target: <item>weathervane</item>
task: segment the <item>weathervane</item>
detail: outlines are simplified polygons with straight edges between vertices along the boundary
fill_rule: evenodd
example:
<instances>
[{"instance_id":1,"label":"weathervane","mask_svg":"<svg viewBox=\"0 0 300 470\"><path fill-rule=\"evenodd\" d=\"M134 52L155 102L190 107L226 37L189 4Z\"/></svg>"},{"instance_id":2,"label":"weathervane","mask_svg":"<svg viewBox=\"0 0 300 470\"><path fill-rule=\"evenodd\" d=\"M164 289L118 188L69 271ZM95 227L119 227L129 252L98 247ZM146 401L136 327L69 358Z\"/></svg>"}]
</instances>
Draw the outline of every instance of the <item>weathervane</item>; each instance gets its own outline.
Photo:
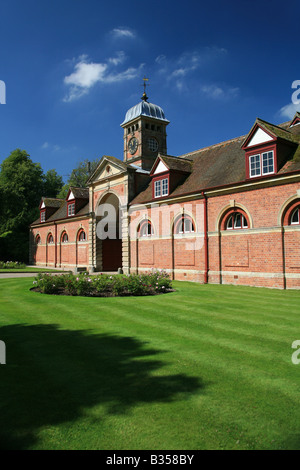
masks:
<instances>
[{"instance_id":1,"label":"weathervane","mask_svg":"<svg viewBox=\"0 0 300 470\"><path fill-rule=\"evenodd\" d=\"M144 76L143 81L144 82L141 86L145 87L144 88L144 92L142 98L142 100L147 101L148 99L148 97L146 93L146 88L147 84L149 87L149 83L148 85L147 83L149 79L145 77Z\"/></svg>"}]
</instances>

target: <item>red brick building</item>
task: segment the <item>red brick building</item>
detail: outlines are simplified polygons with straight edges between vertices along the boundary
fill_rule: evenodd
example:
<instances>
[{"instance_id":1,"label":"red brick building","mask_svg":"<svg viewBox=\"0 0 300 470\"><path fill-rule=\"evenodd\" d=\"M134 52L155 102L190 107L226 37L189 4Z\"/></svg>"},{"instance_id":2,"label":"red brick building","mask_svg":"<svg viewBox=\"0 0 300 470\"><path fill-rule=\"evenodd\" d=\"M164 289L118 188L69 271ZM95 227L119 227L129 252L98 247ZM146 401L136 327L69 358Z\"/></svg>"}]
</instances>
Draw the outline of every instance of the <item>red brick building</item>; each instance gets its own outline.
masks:
<instances>
[{"instance_id":1,"label":"red brick building","mask_svg":"<svg viewBox=\"0 0 300 470\"><path fill-rule=\"evenodd\" d=\"M120 267L125 272L144 272L153 269L166 269L174 279L213 283L236 284L282 288L300 288L300 112L290 121L279 126L257 119L247 135L176 157L167 155L166 127L169 123L160 107L149 103L145 92L140 103L128 110L122 125L124 132L124 161L105 155L87 182L88 189L70 188L66 200L42 198L40 206L40 218L31 225L30 257L32 263L56 267L85 268L91 271L115 271Z\"/></svg>"}]
</instances>

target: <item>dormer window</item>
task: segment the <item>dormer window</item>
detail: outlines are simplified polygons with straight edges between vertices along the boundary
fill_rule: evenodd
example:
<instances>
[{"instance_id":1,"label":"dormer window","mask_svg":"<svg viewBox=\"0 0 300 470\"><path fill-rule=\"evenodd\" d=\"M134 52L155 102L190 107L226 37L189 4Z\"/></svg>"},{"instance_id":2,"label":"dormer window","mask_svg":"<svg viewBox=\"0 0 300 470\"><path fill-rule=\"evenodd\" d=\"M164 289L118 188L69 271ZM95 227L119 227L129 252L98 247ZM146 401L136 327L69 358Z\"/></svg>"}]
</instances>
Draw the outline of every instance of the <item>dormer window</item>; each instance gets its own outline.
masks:
<instances>
[{"instance_id":1,"label":"dormer window","mask_svg":"<svg viewBox=\"0 0 300 470\"><path fill-rule=\"evenodd\" d=\"M43 222L45 222L46 218L46 214L45 210L44 210L40 212L40 220L41 224Z\"/></svg>"},{"instance_id":2,"label":"dormer window","mask_svg":"<svg viewBox=\"0 0 300 470\"><path fill-rule=\"evenodd\" d=\"M75 203L72 203L68 204L68 216L74 216L75 214Z\"/></svg>"},{"instance_id":3,"label":"dormer window","mask_svg":"<svg viewBox=\"0 0 300 470\"><path fill-rule=\"evenodd\" d=\"M251 155L249 157L249 175L251 178L254 177L270 174L274 173L274 152L272 149L271 151L265 152L259 154Z\"/></svg>"},{"instance_id":4,"label":"dormer window","mask_svg":"<svg viewBox=\"0 0 300 470\"><path fill-rule=\"evenodd\" d=\"M154 181L154 197L156 198L166 196L169 194L169 185L168 178L164 178L162 179L161 179Z\"/></svg>"}]
</instances>

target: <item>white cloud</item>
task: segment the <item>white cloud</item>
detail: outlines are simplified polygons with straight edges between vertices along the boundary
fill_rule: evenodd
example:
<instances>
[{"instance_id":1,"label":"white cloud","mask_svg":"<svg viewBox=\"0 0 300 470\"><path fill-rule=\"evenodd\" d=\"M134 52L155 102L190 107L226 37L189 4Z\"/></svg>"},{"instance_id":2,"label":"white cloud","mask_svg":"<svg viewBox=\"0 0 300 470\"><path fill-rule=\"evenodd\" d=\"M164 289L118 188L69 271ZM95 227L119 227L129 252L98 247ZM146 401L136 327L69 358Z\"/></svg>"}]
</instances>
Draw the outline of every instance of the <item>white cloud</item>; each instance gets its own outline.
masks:
<instances>
[{"instance_id":1,"label":"white cloud","mask_svg":"<svg viewBox=\"0 0 300 470\"><path fill-rule=\"evenodd\" d=\"M191 78L195 79L195 72L199 70L200 68L209 66L209 62L215 62L227 54L227 49L216 47L207 47L200 50L190 51L186 51L177 57L169 59L163 54L156 57L155 61L158 65L160 75L164 75L169 82L179 91L186 90L189 88L188 84Z\"/></svg>"},{"instance_id":2,"label":"white cloud","mask_svg":"<svg viewBox=\"0 0 300 470\"><path fill-rule=\"evenodd\" d=\"M136 36L134 32L130 29L126 27L117 27L112 30L111 33L112 34L114 38L133 38Z\"/></svg>"},{"instance_id":3,"label":"white cloud","mask_svg":"<svg viewBox=\"0 0 300 470\"><path fill-rule=\"evenodd\" d=\"M75 64L73 73L65 77L64 80L65 85L69 87L68 93L64 98L64 102L70 102L81 97L89 92L92 87L97 83L108 84L119 82L123 80L129 80L135 78L140 74L143 64L138 67L130 67L122 71L116 71L115 68L123 63L126 58L124 52L121 51L117 53L116 57L112 57L106 60L106 62L102 63L91 62L86 55L81 56Z\"/></svg>"},{"instance_id":4,"label":"white cloud","mask_svg":"<svg viewBox=\"0 0 300 470\"><path fill-rule=\"evenodd\" d=\"M201 87L201 91L206 95L215 100L225 100L229 99L234 98L239 94L239 88L237 87L225 87L227 86L222 87L218 85L212 84L208 85L204 85Z\"/></svg>"},{"instance_id":5,"label":"white cloud","mask_svg":"<svg viewBox=\"0 0 300 470\"><path fill-rule=\"evenodd\" d=\"M44 142L44 144L40 147L43 149L47 149L49 147L49 143L48 142Z\"/></svg>"},{"instance_id":6,"label":"white cloud","mask_svg":"<svg viewBox=\"0 0 300 470\"><path fill-rule=\"evenodd\" d=\"M280 109L279 114L284 118L292 119L298 110L299 113L300 111L300 104L297 104L291 103L287 105L286 105Z\"/></svg>"}]
</instances>

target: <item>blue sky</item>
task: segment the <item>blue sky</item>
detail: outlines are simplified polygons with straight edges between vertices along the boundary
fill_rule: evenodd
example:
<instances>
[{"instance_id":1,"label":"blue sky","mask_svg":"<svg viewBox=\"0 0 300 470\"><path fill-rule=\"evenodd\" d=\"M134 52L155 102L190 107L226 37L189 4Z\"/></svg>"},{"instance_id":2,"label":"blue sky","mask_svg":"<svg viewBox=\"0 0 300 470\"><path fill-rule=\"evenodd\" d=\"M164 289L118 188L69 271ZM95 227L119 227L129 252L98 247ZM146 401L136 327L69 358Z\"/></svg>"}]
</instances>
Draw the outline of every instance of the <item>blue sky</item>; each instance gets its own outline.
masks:
<instances>
[{"instance_id":1,"label":"blue sky","mask_svg":"<svg viewBox=\"0 0 300 470\"><path fill-rule=\"evenodd\" d=\"M16 148L26 149L33 161L40 162L44 171L54 168L65 178L82 159L94 159L108 154L123 159L123 130L120 126L128 109L139 102L143 90L141 86L143 77L149 77L148 100L162 107L168 120L168 154L178 155L248 133L257 116L276 124L289 120L298 107L291 103L293 81L300 79L298 35L300 6L298 1L290 1L287 6L278 1L217 1L212 2L167 0L144 2L133 0L129 2L92 0L26 0L1 0L0 57L0 79L6 83L6 105L0 105L1 138L0 143L0 162Z\"/></svg>"}]
</instances>

